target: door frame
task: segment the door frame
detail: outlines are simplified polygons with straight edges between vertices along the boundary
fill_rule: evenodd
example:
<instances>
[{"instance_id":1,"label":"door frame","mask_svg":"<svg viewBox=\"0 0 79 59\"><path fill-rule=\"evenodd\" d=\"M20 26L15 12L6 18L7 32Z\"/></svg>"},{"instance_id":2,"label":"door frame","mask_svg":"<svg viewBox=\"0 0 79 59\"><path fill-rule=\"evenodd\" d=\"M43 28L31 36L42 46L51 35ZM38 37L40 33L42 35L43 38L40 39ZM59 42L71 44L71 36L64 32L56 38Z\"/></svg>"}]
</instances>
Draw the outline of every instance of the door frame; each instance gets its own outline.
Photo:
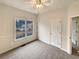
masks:
<instances>
[{"instance_id":1,"label":"door frame","mask_svg":"<svg viewBox=\"0 0 79 59\"><path fill-rule=\"evenodd\" d=\"M74 15L76 16L72 16L68 17L68 46L67 44L68 48L67 50L68 54L72 54L72 43L71 34L72 30L71 32L72 20L73 17L78 17L79 15Z\"/></svg>"}]
</instances>

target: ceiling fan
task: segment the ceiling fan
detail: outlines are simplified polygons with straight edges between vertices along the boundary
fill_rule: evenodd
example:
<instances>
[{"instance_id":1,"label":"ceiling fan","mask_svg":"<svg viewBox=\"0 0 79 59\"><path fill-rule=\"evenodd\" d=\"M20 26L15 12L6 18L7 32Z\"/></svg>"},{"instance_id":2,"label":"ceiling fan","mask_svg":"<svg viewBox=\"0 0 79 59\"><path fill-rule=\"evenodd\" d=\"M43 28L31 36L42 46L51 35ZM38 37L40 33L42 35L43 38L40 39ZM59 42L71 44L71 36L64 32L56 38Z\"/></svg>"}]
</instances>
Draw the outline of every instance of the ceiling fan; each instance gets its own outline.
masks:
<instances>
[{"instance_id":1,"label":"ceiling fan","mask_svg":"<svg viewBox=\"0 0 79 59\"><path fill-rule=\"evenodd\" d=\"M26 4L27 2L29 6L30 4L34 7L37 8L41 8L50 6L52 3L52 1L50 0L26 0Z\"/></svg>"}]
</instances>

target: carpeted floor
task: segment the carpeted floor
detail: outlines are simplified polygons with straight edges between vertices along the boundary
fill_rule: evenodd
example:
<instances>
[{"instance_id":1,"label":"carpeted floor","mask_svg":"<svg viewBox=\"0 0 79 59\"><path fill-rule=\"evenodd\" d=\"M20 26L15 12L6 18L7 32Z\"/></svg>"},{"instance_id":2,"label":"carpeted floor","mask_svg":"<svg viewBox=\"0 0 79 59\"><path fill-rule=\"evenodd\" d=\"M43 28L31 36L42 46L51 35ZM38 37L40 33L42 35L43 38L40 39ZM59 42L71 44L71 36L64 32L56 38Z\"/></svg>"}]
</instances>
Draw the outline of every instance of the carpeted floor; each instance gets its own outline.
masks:
<instances>
[{"instance_id":1,"label":"carpeted floor","mask_svg":"<svg viewBox=\"0 0 79 59\"><path fill-rule=\"evenodd\" d=\"M20 47L14 50L2 55L0 55L0 59L79 59L79 57L71 55L69 55L65 52L55 47L44 43L40 41L35 41L22 47Z\"/></svg>"}]
</instances>

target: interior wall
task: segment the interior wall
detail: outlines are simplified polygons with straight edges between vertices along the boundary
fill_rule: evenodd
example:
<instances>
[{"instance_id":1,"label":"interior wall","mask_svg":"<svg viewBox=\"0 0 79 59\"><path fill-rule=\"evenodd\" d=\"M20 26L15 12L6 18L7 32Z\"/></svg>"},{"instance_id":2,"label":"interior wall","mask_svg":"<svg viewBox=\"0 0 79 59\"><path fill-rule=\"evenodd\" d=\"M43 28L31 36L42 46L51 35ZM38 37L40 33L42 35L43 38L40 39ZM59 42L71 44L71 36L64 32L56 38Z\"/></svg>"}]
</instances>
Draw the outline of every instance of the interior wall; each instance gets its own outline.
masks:
<instances>
[{"instance_id":1,"label":"interior wall","mask_svg":"<svg viewBox=\"0 0 79 59\"><path fill-rule=\"evenodd\" d=\"M71 21L72 17L74 17L79 16L79 0L76 1L69 6L68 11L68 38L69 36L68 41L68 51L71 55L72 51L72 42L70 38L71 36L70 37L71 31L71 25L72 19Z\"/></svg>"},{"instance_id":2,"label":"interior wall","mask_svg":"<svg viewBox=\"0 0 79 59\"><path fill-rule=\"evenodd\" d=\"M37 33L36 35L37 32L37 28L36 30L37 26L37 16L34 14L30 13L26 11L18 10L20 9L15 8L2 4L0 4L0 54L5 52L9 50L19 46L23 44L36 39L37 37ZM28 19L32 19L33 21L33 28L34 26L33 31L33 35L22 40L16 41L14 40L16 40L15 37L16 33L15 32L15 20L17 17L21 18L25 18L27 20Z\"/></svg>"},{"instance_id":3,"label":"interior wall","mask_svg":"<svg viewBox=\"0 0 79 59\"><path fill-rule=\"evenodd\" d=\"M62 23L62 48L60 48L67 52L67 46L68 48L67 43L68 45L67 36L67 9L58 9L56 10L52 11L54 10L52 10L39 15L38 20L39 24L38 22L38 38L44 42L48 43L49 44L50 44L51 38L50 37L51 33L50 30L51 30L50 26L51 20L54 20L61 19ZM54 23L54 22L53 21L53 23Z\"/></svg>"}]
</instances>

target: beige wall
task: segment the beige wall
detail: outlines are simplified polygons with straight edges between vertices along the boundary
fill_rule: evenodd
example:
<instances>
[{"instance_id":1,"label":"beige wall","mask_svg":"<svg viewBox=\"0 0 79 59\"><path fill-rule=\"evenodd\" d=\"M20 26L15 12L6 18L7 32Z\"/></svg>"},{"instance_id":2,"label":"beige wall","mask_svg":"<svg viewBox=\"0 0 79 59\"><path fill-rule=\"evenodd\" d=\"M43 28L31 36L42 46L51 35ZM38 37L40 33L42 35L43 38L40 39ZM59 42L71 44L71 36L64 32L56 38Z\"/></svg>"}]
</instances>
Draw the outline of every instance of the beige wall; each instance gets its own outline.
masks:
<instances>
[{"instance_id":1,"label":"beige wall","mask_svg":"<svg viewBox=\"0 0 79 59\"><path fill-rule=\"evenodd\" d=\"M37 25L37 19L36 15L28 12L17 9L12 7L1 4L0 5L0 54L5 52L18 46L28 42L36 39L37 38L36 34L37 36L36 32L37 32L36 26L37 28L36 23ZM16 40L15 37L15 19L18 17L28 19L32 19L33 20L33 24L34 30L33 28L34 32L33 30L33 35L24 39L25 40L14 41Z\"/></svg>"},{"instance_id":2,"label":"beige wall","mask_svg":"<svg viewBox=\"0 0 79 59\"><path fill-rule=\"evenodd\" d=\"M62 36L61 34L62 38L62 48L60 48L67 52L67 9L59 9L52 11L52 10L45 13L39 15L38 20L39 24L38 22L38 35L39 39L49 44L51 44L50 41L51 43L50 30L52 31L50 27L51 20L57 20L61 19L62 23ZM54 22L53 21L53 23L54 23Z\"/></svg>"},{"instance_id":3,"label":"beige wall","mask_svg":"<svg viewBox=\"0 0 79 59\"><path fill-rule=\"evenodd\" d=\"M79 16L79 0L77 1L76 1L70 5L70 7L68 9L68 13L69 17Z\"/></svg>"}]
</instances>

